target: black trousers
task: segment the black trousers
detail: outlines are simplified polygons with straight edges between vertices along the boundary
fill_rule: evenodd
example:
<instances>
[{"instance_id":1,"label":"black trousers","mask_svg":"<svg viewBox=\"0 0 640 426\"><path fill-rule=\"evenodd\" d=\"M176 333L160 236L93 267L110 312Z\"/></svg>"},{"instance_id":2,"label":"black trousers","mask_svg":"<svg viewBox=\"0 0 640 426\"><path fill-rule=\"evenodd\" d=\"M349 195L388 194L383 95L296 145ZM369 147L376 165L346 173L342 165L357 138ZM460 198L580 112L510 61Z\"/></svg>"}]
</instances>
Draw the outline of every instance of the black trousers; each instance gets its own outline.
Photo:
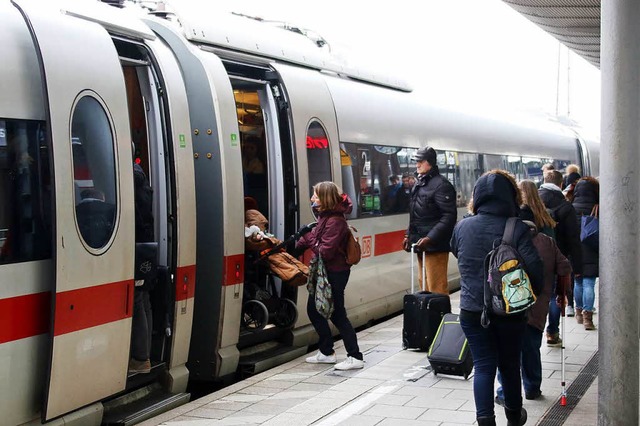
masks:
<instances>
[{"instance_id":1,"label":"black trousers","mask_svg":"<svg viewBox=\"0 0 640 426\"><path fill-rule=\"evenodd\" d=\"M339 331L344 343L348 356L361 360L363 359L363 355L359 350L356 333L346 314L344 295L345 289L350 275L350 271L331 272L327 272L327 277L332 289L334 307L334 311L330 319ZM329 355L333 353L333 340L328 320L323 317L317 312L313 295L309 295L307 307L307 312L313 326L319 336L319 350L325 355Z\"/></svg>"},{"instance_id":2,"label":"black trousers","mask_svg":"<svg viewBox=\"0 0 640 426\"><path fill-rule=\"evenodd\" d=\"M152 329L152 313L149 292L136 287L134 293L134 306L132 322L131 356L139 361L144 361L150 358L151 337Z\"/></svg>"}]
</instances>

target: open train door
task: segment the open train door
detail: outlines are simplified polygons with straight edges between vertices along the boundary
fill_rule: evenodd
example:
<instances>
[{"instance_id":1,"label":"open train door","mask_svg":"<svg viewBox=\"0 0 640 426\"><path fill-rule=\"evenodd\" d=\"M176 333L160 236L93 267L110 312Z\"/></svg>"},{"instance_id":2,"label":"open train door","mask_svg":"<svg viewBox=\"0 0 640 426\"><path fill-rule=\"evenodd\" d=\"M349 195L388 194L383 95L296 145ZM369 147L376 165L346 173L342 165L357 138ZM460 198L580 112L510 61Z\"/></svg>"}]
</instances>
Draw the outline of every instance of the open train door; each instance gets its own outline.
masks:
<instances>
[{"instance_id":1,"label":"open train door","mask_svg":"<svg viewBox=\"0 0 640 426\"><path fill-rule=\"evenodd\" d=\"M55 279L52 312L50 358L42 415L45 422L125 389L131 330L133 283L134 239L132 161L125 86L119 59L110 36L100 25L76 18L45 2L14 0L13 4L20 10L30 30L39 58L47 111L48 135L51 139L55 198L54 241Z\"/></svg>"}]
</instances>

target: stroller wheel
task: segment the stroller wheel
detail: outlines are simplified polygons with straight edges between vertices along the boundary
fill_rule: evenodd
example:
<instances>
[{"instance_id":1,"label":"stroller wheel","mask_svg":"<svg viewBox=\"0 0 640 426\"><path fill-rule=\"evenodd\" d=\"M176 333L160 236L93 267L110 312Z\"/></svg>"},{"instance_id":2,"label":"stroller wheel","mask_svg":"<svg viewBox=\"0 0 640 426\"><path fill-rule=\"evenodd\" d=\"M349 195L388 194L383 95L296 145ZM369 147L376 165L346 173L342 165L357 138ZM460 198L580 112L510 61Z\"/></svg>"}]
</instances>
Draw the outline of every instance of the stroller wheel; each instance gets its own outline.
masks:
<instances>
[{"instance_id":1,"label":"stroller wheel","mask_svg":"<svg viewBox=\"0 0 640 426\"><path fill-rule=\"evenodd\" d=\"M250 300L243 304L242 311L242 316L241 320L242 326L248 330L253 332L261 330L267 325L269 317L268 311L266 307L262 302L255 300Z\"/></svg>"},{"instance_id":2,"label":"stroller wheel","mask_svg":"<svg viewBox=\"0 0 640 426\"><path fill-rule=\"evenodd\" d=\"M297 308L294 302L288 299L280 299L279 306L273 318L273 321L276 326L282 328L288 328L292 327L295 323L298 317L298 313Z\"/></svg>"}]
</instances>

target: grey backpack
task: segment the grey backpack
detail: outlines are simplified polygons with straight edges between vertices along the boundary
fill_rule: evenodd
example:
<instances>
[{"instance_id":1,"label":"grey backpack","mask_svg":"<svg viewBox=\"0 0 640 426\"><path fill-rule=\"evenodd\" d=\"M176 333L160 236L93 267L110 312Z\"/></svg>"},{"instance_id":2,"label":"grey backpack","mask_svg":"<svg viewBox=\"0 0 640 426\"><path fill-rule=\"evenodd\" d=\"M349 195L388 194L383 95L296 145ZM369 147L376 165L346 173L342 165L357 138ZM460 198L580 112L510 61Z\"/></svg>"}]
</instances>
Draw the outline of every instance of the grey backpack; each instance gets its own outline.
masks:
<instances>
[{"instance_id":1,"label":"grey backpack","mask_svg":"<svg viewBox=\"0 0 640 426\"><path fill-rule=\"evenodd\" d=\"M535 303L536 297L533 291L529 277L525 269L526 265L514 245L513 239L517 218L512 217L507 220L502 238L485 257L484 270L485 277L484 292L484 306L482 316L482 324L485 328L489 326L489 313L500 316L505 316L524 312Z\"/></svg>"}]
</instances>

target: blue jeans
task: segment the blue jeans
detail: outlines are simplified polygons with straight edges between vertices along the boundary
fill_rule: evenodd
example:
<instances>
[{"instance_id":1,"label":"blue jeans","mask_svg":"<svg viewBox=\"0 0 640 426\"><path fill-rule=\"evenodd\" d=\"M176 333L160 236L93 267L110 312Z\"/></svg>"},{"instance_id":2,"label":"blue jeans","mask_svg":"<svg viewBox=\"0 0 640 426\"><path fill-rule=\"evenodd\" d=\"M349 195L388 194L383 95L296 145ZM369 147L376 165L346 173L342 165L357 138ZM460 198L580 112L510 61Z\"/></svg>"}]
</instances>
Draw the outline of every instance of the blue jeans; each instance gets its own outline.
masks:
<instances>
[{"instance_id":1,"label":"blue jeans","mask_svg":"<svg viewBox=\"0 0 640 426\"><path fill-rule=\"evenodd\" d=\"M356 333L347 316L344 301L344 293L350 274L350 270L345 271L331 272L327 271L327 277L331 286L334 306L334 311L330 319L339 331L344 343L348 356L361 360L363 360L363 356L359 349ZM330 355L334 352L333 347L333 339L328 320L318 313L315 306L315 300L313 296L309 295L307 306L307 312L313 326L319 336L319 350L325 355Z\"/></svg>"},{"instance_id":2,"label":"blue jeans","mask_svg":"<svg viewBox=\"0 0 640 426\"><path fill-rule=\"evenodd\" d=\"M521 370L525 393L530 394L537 393L540 389L542 378L542 370L540 350L542 339L542 331L528 324L527 323L522 344L521 361ZM504 393L501 385L496 392L499 398L504 399ZM502 378L500 373L498 373L498 381L502 384Z\"/></svg>"},{"instance_id":3,"label":"blue jeans","mask_svg":"<svg viewBox=\"0 0 640 426\"><path fill-rule=\"evenodd\" d=\"M584 276L579 278L575 278L574 296L576 308L583 309L584 311L593 312L595 297L595 290L594 292L596 277L588 277Z\"/></svg>"},{"instance_id":4,"label":"blue jeans","mask_svg":"<svg viewBox=\"0 0 640 426\"><path fill-rule=\"evenodd\" d=\"M475 373L473 386L477 417L489 417L494 416L494 384L497 368L501 373L504 390L505 406L512 410L519 410L522 406L520 367L520 357L522 349L522 343L526 324L524 315L505 317L492 316L489 328L485 329L480 323L480 313L477 313L461 310L460 319L462 328L467 338L473 357Z\"/></svg>"},{"instance_id":5,"label":"blue jeans","mask_svg":"<svg viewBox=\"0 0 640 426\"><path fill-rule=\"evenodd\" d=\"M552 292L552 296L549 304L548 325L546 330L548 334L555 334L559 333L559 325L560 321L561 311L560 307L556 303L556 299L554 296L556 293L556 284L555 284Z\"/></svg>"}]
</instances>

